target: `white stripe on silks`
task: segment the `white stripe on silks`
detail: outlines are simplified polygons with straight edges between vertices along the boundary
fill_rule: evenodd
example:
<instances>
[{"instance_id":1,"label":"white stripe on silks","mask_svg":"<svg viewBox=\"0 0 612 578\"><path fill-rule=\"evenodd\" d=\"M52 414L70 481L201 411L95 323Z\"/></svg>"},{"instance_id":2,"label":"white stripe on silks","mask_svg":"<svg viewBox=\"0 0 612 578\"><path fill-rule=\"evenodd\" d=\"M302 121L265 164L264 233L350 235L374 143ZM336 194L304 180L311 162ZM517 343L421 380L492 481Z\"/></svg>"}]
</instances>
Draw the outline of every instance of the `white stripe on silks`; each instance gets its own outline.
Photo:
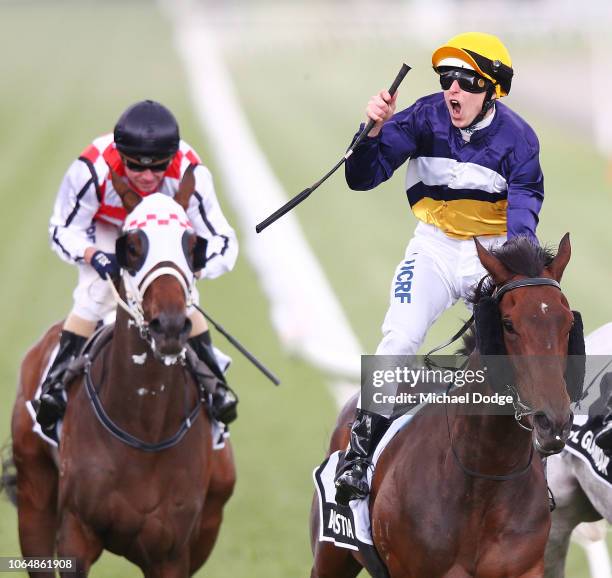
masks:
<instances>
[{"instance_id":1,"label":"white stripe on silks","mask_svg":"<svg viewBox=\"0 0 612 578\"><path fill-rule=\"evenodd\" d=\"M193 103L200 122L211 142L211 148L225 183L225 189L241 224L243 244L271 305L272 323L285 347L297 353L325 370L355 379L360 375L360 355L362 350L318 262L307 244L294 214L288 214L260 235L254 233L257 222L287 201L287 196L257 144L239 102L216 45L214 28L207 23L202 5L187 0L172 2L160 2L175 25L175 41L187 71Z\"/></svg>"},{"instance_id":2,"label":"white stripe on silks","mask_svg":"<svg viewBox=\"0 0 612 578\"><path fill-rule=\"evenodd\" d=\"M507 189L507 180L497 172L483 166L473 163L465 163L459 162L454 159L434 157L418 157L409 161L406 177L406 190L421 182L429 186L447 186L452 189L467 189L484 191L490 193L504 193Z\"/></svg>"}]
</instances>

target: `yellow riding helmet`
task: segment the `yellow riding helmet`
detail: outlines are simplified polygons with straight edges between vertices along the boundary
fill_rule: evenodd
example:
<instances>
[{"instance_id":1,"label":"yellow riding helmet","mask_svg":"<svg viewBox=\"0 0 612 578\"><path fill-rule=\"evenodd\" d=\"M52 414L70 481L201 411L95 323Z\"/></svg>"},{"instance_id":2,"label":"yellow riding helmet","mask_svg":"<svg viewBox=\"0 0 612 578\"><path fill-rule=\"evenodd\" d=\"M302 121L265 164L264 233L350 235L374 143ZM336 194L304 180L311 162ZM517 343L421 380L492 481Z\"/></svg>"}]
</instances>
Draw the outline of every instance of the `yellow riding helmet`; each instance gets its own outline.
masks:
<instances>
[{"instance_id":1,"label":"yellow riding helmet","mask_svg":"<svg viewBox=\"0 0 612 578\"><path fill-rule=\"evenodd\" d=\"M513 75L512 64L510 54L500 39L493 35L479 32L468 32L453 37L445 44L434 51L432 55L432 64L435 70L445 59L458 59L467 64L482 76L490 80L494 83L497 96L501 97L509 94Z\"/></svg>"}]
</instances>

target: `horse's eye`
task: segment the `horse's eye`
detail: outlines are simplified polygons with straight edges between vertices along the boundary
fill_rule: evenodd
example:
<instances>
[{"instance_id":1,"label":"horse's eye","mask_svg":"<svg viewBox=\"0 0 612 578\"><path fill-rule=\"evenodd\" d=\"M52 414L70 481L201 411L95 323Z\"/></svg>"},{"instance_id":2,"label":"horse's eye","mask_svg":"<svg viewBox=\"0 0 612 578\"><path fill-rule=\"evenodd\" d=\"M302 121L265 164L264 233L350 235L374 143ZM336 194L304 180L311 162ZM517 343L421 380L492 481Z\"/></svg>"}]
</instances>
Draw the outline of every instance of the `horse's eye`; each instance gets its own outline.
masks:
<instances>
[{"instance_id":1,"label":"horse's eye","mask_svg":"<svg viewBox=\"0 0 612 578\"><path fill-rule=\"evenodd\" d=\"M138 256L138 249L135 243L133 241L127 243L127 249L128 253L132 256Z\"/></svg>"},{"instance_id":2,"label":"horse's eye","mask_svg":"<svg viewBox=\"0 0 612 578\"><path fill-rule=\"evenodd\" d=\"M515 333L515 331L511 320L509 319L503 319L502 321L503 329L509 333Z\"/></svg>"}]
</instances>

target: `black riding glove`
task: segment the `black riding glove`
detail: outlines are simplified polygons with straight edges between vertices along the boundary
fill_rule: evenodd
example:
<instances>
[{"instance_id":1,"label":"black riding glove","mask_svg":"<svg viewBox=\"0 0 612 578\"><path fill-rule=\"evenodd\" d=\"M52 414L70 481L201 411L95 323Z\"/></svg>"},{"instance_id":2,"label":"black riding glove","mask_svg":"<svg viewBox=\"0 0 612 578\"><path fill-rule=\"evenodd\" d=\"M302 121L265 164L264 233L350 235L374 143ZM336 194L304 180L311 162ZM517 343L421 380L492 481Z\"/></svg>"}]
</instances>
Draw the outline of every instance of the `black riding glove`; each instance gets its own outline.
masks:
<instances>
[{"instance_id":1,"label":"black riding glove","mask_svg":"<svg viewBox=\"0 0 612 578\"><path fill-rule=\"evenodd\" d=\"M111 253L106 253L99 250L93 254L91 261L92 266L102 279L110 278L113 279L118 277L120 270L115 254Z\"/></svg>"}]
</instances>

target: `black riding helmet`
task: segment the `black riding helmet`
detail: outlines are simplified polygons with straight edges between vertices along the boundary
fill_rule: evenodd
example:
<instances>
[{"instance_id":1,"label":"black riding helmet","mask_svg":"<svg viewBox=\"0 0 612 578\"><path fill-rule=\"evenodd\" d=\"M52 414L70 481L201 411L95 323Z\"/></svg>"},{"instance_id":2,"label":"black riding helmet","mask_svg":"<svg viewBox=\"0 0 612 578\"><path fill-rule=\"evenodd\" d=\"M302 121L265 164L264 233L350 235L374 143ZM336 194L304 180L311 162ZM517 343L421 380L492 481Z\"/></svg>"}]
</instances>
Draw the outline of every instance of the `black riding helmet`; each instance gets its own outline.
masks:
<instances>
[{"instance_id":1,"label":"black riding helmet","mask_svg":"<svg viewBox=\"0 0 612 578\"><path fill-rule=\"evenodd\" d=\"M114 140L117 148L120 153L132 158L144 165L154 164L158 160L173 156L178 151L180 138L178 124L174 116L166 107L159 103L151 100L145 100L136 103L127 108L118 121L114 129Z\"/></svg>"}]
</instances>

